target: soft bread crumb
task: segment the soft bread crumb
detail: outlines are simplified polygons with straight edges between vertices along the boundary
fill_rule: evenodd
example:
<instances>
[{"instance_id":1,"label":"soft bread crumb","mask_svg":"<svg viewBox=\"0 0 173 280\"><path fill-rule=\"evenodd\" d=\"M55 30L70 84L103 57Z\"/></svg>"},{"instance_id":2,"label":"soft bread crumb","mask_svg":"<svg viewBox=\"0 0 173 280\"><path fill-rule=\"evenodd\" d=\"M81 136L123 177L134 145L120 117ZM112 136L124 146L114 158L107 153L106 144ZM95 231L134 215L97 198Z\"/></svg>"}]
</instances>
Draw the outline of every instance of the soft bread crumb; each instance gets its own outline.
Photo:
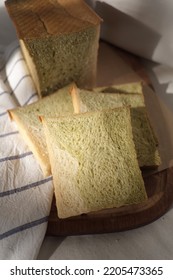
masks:
<instances>
[{"instance_id":1,"label":"soft bread crumb","mask_svg":"<svg viewBox=\"0 0 173 280\"><path fill-rule=\"evenodd\" d=\"M119 207L123 205L138 203L145 201L147 197L141 173L138 164L133 140L129 108L117 108L117 109L93 112L58 118L49 118L45 117L43 122L48 148L53 176L58 215L61 219L106 208Z\"/></svg>"}]
</instances>

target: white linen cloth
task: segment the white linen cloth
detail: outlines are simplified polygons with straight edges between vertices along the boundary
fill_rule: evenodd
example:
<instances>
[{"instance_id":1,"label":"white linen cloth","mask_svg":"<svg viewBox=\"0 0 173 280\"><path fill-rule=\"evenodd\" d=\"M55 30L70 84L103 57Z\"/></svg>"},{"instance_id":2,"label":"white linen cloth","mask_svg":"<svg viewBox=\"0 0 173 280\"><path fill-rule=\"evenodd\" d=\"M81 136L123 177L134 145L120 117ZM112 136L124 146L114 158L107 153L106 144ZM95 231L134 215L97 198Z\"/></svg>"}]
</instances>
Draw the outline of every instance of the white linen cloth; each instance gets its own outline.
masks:
<instances>
[{"instance_id":1,"label":"white linen cloth","mask_svg":"<svg viewBox=\"0 0 173 280\"><path fill-rule=\"evenodd\" d=\"M22 106L36 101L38 97L31 78L22 55L18 42L15 42L5 49L0 48L0 259L34 259L36 258L45 235L48 217L50 210L53 191L52 181L52 177L44 178L41 170L33 155L21 137L14 122L10 120L7 110L18 106Z\"/></svg>"}]
</instances>

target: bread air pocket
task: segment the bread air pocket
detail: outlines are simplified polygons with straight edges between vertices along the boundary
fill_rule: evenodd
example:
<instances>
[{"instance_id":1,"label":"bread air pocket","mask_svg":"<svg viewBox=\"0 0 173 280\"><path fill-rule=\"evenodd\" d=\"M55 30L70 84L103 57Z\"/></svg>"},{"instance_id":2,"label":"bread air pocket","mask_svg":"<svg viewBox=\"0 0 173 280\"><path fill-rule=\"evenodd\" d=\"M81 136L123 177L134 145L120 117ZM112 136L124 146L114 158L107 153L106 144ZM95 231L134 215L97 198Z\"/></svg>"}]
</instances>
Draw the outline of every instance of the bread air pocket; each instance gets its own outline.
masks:
<instances>
[{"instance_id":1,"label":"bread air pocket","mask_svg":"<svg viewBox=\"0 0 173 280\"><path fill-rule=\"evenodd\" d=\"M138 162L133 139L131 123L130 110L128 107L119 108L80 114L57 118L53 118L43 117L42 120L47 143L54 185L57 209L59 218L65 218L103 209L124 206L122 205L141 203L147 199L145 188Z\"/></svg>"}]
</instances>

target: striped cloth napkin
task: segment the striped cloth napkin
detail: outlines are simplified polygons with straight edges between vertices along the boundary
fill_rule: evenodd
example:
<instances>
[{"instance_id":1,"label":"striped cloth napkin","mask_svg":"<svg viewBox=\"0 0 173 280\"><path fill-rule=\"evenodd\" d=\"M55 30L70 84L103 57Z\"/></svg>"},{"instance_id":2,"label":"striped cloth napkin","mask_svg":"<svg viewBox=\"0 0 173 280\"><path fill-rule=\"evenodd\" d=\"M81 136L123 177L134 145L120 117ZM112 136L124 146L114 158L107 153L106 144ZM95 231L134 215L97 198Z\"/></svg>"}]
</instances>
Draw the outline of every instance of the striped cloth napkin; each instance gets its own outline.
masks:
<instances>
[{"instance_id":1,"label":"striped cloth napkin","mask_svg":"<svg viewBox=\"0 0 173 280\"><path fill-rule=\"evenodd\" d=\"M5 49L0 46L0 259L35 259L38 253L46 232L48 218L50 210L53 191L52 177L44 178L41 170L33 155L21 137L14 122L10 120L7 110L15 107L29 104L37 100L38 97L36 91L22 55L18 41L12 43L9 47Z\"/></svg>"}]
</instances>

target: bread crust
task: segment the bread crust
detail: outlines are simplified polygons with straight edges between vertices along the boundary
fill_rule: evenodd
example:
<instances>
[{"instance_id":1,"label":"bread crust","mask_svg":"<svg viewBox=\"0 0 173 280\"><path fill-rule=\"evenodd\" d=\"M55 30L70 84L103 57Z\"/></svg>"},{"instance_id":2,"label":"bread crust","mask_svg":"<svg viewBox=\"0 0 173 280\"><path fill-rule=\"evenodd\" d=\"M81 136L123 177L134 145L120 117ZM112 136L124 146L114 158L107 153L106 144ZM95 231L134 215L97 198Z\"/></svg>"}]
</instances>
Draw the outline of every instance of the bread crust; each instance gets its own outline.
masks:
<instances>
[{"instance_id":1,"label":"bread crust","mask_svg":"<svg viewBox=\"0 0 173 280\"><path fill-rule=\"evenodd\" d=\"M48 95L74 81L80 86L85 87L94 86L96 80L97 62L97 57L99 44L100 26L101 19L95 12L91 10L85 2L81 0L73 0L69 1L63 0L41 0L37 1L33 0L7 0L5 3L10 16L16 28L17 34L19 38L21 48L29 70L38 93L42 97Z\"/></svg>"}]
</instances>

